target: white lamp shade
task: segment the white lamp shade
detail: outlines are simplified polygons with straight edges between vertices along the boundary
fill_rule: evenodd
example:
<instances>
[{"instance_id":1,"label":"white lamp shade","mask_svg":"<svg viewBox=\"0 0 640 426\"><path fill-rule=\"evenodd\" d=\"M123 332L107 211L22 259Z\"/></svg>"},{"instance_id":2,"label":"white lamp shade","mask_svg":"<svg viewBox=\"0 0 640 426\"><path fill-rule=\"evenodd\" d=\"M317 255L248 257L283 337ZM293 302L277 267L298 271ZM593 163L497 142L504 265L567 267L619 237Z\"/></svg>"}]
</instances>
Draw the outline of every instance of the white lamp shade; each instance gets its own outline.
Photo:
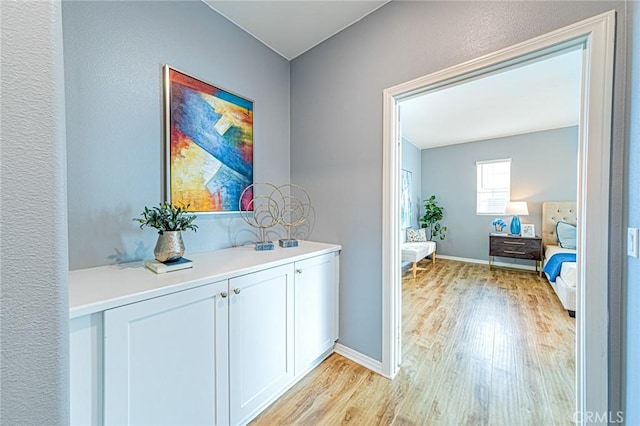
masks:
<instances>
[{"instance_id":1,"label":"white lamp shade","mask_svg":"<svg viewBox=\"0 0 640 426\"><path fill-rule=\"evenodd\" d=\"M505 210L505 214L509 215L524 216L529 215L527 203L523 201L512 201L507 204L507 206Z\"/></svg>"}]
</instances>

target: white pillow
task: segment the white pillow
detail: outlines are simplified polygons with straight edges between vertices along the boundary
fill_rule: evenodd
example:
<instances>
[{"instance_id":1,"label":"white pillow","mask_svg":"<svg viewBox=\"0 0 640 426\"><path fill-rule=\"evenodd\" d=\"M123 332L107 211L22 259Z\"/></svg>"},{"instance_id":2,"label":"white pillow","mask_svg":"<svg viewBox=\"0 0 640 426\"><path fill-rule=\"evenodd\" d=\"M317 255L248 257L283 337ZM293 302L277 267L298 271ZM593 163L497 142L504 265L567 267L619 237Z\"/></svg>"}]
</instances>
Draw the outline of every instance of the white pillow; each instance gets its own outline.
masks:
<instances>
[{"instance_id":1,"label":"white pillow","mask_svg":"<svg viewBox=\"0 0 640 426\"><path fill-rule=\"evenodd\" d=\"M407 238L407 242L425 242L427 241L425 229L421 228L416 230L409 228L406 232Z\"/></svg>"}]
</instances>

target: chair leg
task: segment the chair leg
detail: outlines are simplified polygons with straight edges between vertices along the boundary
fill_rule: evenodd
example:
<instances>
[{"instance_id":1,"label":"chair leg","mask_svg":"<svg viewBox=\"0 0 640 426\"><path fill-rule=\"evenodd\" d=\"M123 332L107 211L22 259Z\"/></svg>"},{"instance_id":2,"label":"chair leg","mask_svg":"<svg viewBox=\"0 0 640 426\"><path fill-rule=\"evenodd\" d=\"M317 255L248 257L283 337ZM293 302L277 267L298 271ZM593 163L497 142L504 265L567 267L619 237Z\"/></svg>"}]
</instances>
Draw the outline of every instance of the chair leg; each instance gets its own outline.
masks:
<instances>
[{"instance_id":1,"label":"chair leg","mask_svg":"<svg viewBox=\"0 0 640 426\"><path fill-rule=\"evenodd\" d=\"M435 265L436 254L435 250L432 254L432 265Z\"/></svg>"},{"instance_id":2,"label":"chair leg","mask_svg":"<svg viewBox=\"0 0 640 426\"><path fill-rule=\"evenodd\" d=\"M413 278L416 278L417 274L417 262L413 262L412 269L413 274Z\"/></svg>"}]
</instances>

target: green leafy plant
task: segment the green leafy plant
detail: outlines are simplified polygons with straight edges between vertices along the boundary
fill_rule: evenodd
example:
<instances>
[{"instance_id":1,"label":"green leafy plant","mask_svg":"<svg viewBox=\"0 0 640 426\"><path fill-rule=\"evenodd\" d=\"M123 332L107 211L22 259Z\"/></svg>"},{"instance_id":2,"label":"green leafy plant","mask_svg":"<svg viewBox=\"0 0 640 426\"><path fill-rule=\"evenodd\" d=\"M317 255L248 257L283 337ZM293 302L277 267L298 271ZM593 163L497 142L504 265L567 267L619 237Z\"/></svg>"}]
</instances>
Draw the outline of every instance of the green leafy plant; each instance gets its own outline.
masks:
<instances>
[{"instance_id":1,"label":"green leafy plant","mask_svg":"<svg viewBox=\"0 0 640 426\"><path fill-rule=\"evenodd\" d=\"M165 231L176 231L191 230L196 231L198 227L194 222L197 216L194 214L188 214L187 210L190 205L182 206L174 205L165 201L156 206L149 208L145 206L140 218L135 218L132 220L140 223L140 228L149 227L157 229L160 235Z\"/></svg>"},{"instance_id":2,"label":"green leafy plant","mask_svg":"<svg viewBox=\"0 0 640 426\"><path fill-rule=\"evenodd\" d=\"M422 228L428 228L428 233L429 241L432 241L434 237L438 237L444 241L448 227L440 225L439 221L443 218L444 207L437 205L436 195L431 195L428 199L424 201L425 215L420 219Z\"/></svg>"}]
</instances>

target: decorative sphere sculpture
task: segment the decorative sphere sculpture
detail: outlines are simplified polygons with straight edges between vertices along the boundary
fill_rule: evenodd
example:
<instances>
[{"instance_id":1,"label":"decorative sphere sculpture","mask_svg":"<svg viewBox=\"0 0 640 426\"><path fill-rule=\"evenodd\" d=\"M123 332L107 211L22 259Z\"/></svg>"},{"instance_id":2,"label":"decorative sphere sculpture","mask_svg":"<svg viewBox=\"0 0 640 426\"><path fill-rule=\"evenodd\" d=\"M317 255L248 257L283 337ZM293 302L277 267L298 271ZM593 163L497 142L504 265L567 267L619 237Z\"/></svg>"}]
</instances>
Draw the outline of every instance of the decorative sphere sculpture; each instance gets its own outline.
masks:
<instances>
[{"instance_id":1,"label":"decorative sphere sculpture","mask_svg":"<svg viewBox=\"0 0 640 426\"><path fill-rule=\"evenodd\" d=\"M249 225L257 229L259 233L259 240L256 244L256 250L272 250L274 247L273 242L266 240L266 230L278 224L281 216L281 210L277 200L278 196L282 198L280 191L276 186L270 183L255 183L245 188L240 197L240 214L244 221ZM252 193L253 197L243 208L242 201L245 197Z\"/></svg>"},{"instance_id":2,"label":"decorative sphere sculpture","mask_svg":"<svg viewBox=\"0 0 640 426\"><path fill-rule=\"evenodd\" d=\"M292 229L296 228L307 220L311 211L311 200L306 190L299 186L294 184L285 184L278 187L279 193L282 197L280 204L280 215L279 222L287 231L287 238L279 241L280 246L285 247L293 247L298 246L297 240L292 237Z\"/></svg>"},{"instance_id":3,"label":"decorative sphere sculpture","mask_svg":"<svg viewBox=\"0 0 640 426\"><path fill-rule=\"evenodd\" d=\"M240 197L240 214L244 221L249 225L258 230L258 236L259 240L256 244L256 250L272 250L274 246L273 242L267 240L266 230L279 224L285 228L287 233L287 238L278 240L281 247L298 247L298 241L293 238L292 230L307 221L312 209L311 200L307 192L300 186L293 184L287 184L276 186L270 183L255 183L245 188Z\"/></svg>"}]
</instances>

